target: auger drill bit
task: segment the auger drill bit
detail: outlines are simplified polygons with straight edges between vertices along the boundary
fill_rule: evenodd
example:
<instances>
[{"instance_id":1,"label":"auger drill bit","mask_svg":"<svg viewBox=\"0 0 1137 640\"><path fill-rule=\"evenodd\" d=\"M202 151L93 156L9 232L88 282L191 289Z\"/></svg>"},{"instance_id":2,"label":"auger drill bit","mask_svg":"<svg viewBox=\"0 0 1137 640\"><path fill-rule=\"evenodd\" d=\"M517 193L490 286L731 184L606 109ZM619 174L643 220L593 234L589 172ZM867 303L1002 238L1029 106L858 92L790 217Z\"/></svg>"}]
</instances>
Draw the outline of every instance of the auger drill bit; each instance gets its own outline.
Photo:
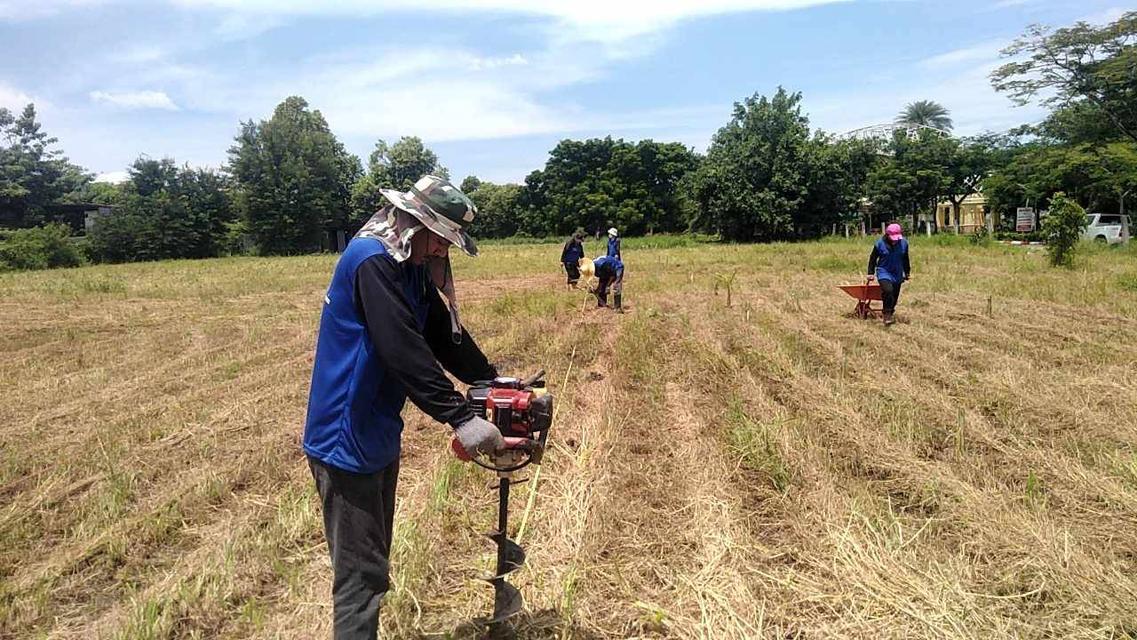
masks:
<instances>
[{"instance_id":1,"label":"auger drill bit","mask_svg":"<svg viewBox=\"0 0 1137 640\"><path fill-rule=\"evenodd\" d=\"M497 551L495 574L484 579L494 587L494 610L488 621L492 638L500 631L510 631L503 622L523 611L523 597L518 589L506 581L506 576L524 565L526 556L521 546L509 537L508 522L509 497L511 485L522 481L513 482L512 474L531 464L541 464L547 437L553 418L553 396L545 390L543 370L523 380L507 377L477 383L467 391L467 400L475 413L494 424L502 434L501 449L487 456L470 455L455 437L450 445L459 459L472 461L477 465L495 472L498 479L498 521L496 530L485 535L496 543Z\"/></svg>"},{"instance_id":2,"label":"auger drill bit","mask_svg":"<svg viewBox=\"0 0 1137 640\"><path fill-rule=\"evenodd\" d=\"M509 573L521 568L524 564L526 558L523 548L514 541L499 532L495 531L486 534L487 537L494 541L499 550L499 557L503 551L505 557L504 562L505 572L501 571L503 562L499 559L497 568L499 573L491 577L496 578L503 577Z\"/></svg>"},{"instance_id":3,"label":"auger drill bit","mask_svg":"<svg viewBox=\"0 0 1137 640\"><path fill-rule=\"evenodd\" d=\"M508 537L508 506L511 480L508 473L502 473L499 482L499 497L498 530L487 535L497 544L497 558L495 575L487 580L493 585L495 592L493 615L489 621L492 624L498 624L519 613L523 608L523 598L519 590L505 581L505 576L521 567L525 560L525 553L521 546Z\"/></svg>"}]
</instances>

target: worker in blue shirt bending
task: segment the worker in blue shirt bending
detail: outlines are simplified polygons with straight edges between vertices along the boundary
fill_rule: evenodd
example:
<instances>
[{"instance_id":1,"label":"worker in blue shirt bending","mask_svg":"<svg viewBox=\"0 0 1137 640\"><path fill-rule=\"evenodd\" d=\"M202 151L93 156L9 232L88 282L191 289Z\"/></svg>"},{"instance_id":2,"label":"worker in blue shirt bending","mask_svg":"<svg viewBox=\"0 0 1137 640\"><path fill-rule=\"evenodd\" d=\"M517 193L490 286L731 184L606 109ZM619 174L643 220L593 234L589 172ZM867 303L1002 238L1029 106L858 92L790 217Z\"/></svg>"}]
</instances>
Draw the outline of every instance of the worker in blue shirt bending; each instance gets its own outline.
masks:
<instances>
[{"instance_id":1,"label":"worker in blue shirt bending","mask_svg":"<svg viewBox=\"0 0 1137 640\"><path fill-rule=\"evenodd\" d=\"M581 260L581 271L588 277L595 275L598 280L598 285L593 291L597 298L599 308L607 307L608 292L610 288L613 294L613 309L622 313L622 282L624 274L624 265L619 259L609 256L603 256L591 261L587 259Z\"/></svg>"}]
</instances>

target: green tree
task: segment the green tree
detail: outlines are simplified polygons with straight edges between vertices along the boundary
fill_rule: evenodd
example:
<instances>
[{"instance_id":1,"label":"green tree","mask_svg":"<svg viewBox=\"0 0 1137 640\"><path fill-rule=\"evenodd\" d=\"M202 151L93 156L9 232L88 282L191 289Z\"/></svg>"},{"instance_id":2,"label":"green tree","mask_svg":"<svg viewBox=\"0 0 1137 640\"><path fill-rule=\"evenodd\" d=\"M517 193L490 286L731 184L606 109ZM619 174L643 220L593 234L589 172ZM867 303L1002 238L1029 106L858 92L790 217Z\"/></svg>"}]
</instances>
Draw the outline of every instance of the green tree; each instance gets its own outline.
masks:
<instances>
[{"instance_id":1,"label":"green tree","mask_svg":"<svg viewBox=\"0 0 1137 640\"><path fill-rule=\"evenodd\" d=\"M1042 229L1047 245L1047 249L1051 264L1055 266L1072 266L1077 246L1087 223L1085 209L1061 192L1057 192L1051 199L1049 213L1043 220Z\"/></svg>"},{"instance_id":2,"label":"green tree","mask_svg":"<svg viewBox=\"0 0 1137 640\"><path fill-rule=\"evenodd\" d=\"M952 204L952 218L955 231L958 235L961 231L960 210L963 200L981 190L983 182L996 163L996 155L998 151L998 140L996 136L987 135L964 140L941 139L938 146L943 150L942 163L945 180L945 190L942 195Z\"/></svg>"},{"instance_id":3,"label":"green tree","mask_svg":"<svg viewBox=\"0 0 1137 640\"><path fill-rule=\"evenodd\" d=\"M1025 104L1040 97L1043 104L1058 106L1069 106L1087 102L1093 111L1111 124L1118 133L1133 141L1137 140L1137 54L1134 38L1137 34L1137 12L1130 11L1108 25L1098 27L1082 22L1053 31L1041 25L1031 25L1022 37L1016 40L1002 52L1005 57L1017 57L1021 59L1005 63L991 74L992 83L996 90L1007 92L1016 103Z\"/></svg>"},{"instance_id":4,"label":"green tree","mask_svg":"<svg viewBox=\"0 0 1137 640\"><path fill-rule=\"evenodd\" d=\"M1116 199L1118 213L1127 215L1127 200L1137 192L1137 145L1120 142L1114 142L1097 149L1100 160L1094 171L1095 183L1103 194L1108 193Z\"/></svg>"},{"instance_id":5,"label":"green tree","mask_svg":"<svg viewBox=\"0 0 1137 640\"><path fill-rule=\"evenodd\" d=\"M879 143L873 140L834 140L822 134L817 134L813 142L807 147L809 154L807 163L809 188L801 209L794 222L801 236L812 237L828 232L833 224L855 222L859 219L862 201L868 196L868 179L873 170L882 162Z\"/></svg>"},{"instance_id":6,"label":"green tree","mask_svg":"<svg viewBox=\"0 0 1137 640\"><path fill-rule=\"evenodd\" d=\"M107 182L90 182L72 195L77 203L89 203L105 205L114 205L119 203L124 195L121 185Z\"/></svg>"},{"instance_id":7,"label":"green tree","mask_svg":"<svg viewBox=\"0 0 1137 640\"><path fill-rule=\"evenodd\" d=\"M921 100L907 104L895 119L897 123L927 126L946 131L952 130L953 126L949 111L943 106L936 102L927 100Z\"/></svg>"},{"instance_id":8,"label":"green tree","mask_svg":"<svg viewBox=\"0 0 1137 640\"><path fill-rule=\"evenodd\" d=\"M616 225L625 236L682 229L688 216L688 208L679 184L699 161L693 151L677 143L659 143L648 139L635 143L608 137L581 141L563 140L552 150L544 168L529 174L521 199L523 212L519 232L534 235L567 234L581 227L593 233Z\"/></svg>"},{"instance_id":9,"label":"green tree","mask_svg":"<svg viewBox=\"0 0 1137 640\"><path fill-rule=\"evenodd\" d=\"M677 231L685 228L694 213L694 207L683 186L685 177L698 168L701 158L689 148L680 143L660 143L649 140L637 142L636 151L641 169L644 186L642 192L647 197L648 205L642 209L642 218L638 220L622 220L625 229L632 234L643 232L647 233Z\"/></svg>"},{"instance_id":10,"label":"green tree","mask_svg":"<svg viewBox=\"0 0 1137 640\"><path fill-rule=\"evenodd\" d=\"M141 156L130 168L130 180L121 187L121 194L114 212L97 220L90 234L90 252L95 259L105 262L119 262L181 258L202 258L220 255L225 247L227 226L235 217L230 204L226 178L214 172L186 167L178 168L172 159L155 160Z\"/></svg>"},{"instance_id":11,"label":"green tree","mask_svg":"<svg viewBox=\"0 0 1137 640\"><path fill-rule=\"evenodd\" d=\"M234 145L229 151L230 163L229 169L235 180L236 203L261 252L265 254L287 254L320 250L327 235L350 227L352 189L361 172L358 159L349 153L331 132L319 110L309 110L307 101L294 95L279 103L269 121L244 122Z\"/></svg>"},{"instance_id":12,"label":"green tree","mask_svg":"<svg viewBox=\"0 0 1137 640\"><path fill-rule=\"evenodd\" d=\"M1039 125L1028 125L1017 130L1015 134L1036 136L1048 144L1102 144L1119 140L1128 140L1118 130L1100 108L1088 101L1084 100L1056 108Z\"/></svg>"},{"instance_id":13,"label":"green tree","mask_svg":"<svg viewBox=\"0 0 1137 640\"><path fill-rule=\"evenodd\" d=\"M706 157L691 182L693 199L700 211L693 226L718 233L725 239L735 241L764 241L796 237L795 225L810 195L811 162L817 153L809 148L818 141L811 140L807 117L801 113L801 93L789 93L780 87L772 99L756 94L735 105L732 120L715 134Z\"/></svg>"},{"instance_id":14,"label":"green tree","mask_svg":"<svg viewBox=\"0 0 1137 640\"><path fill-rule=\"evenodd\" d=\"M477 190L482 183L480 179L475 176L471 175L463 179L459 188L464 193L468 195Z\"/></svg>"},{"instance_id":15,"label":"green tree","mask_svg":"<svg viewBox=\"0 0 1137 640\"><path fill-rule=\"evenodd\" d=\"M0 225L20 227L41 224L50 219L50 206L63 200L70 194L79 190L92 180L92 176L69 162L60 150L53 148L59 140L46 134L37 120L35 106L29 103L18 116L0 107L0 211Z\"/></svg>"},{"instance_id":16,"label":"green tree","mask_svg":"<svg viewBox=\"0 0 1137 640\"><path fill-rule=\"evenodd\" d=\"M522 219L522 186L515 184L496 184L491 182L479 181L477 188L469 191L463 189L471 198L478 208L478 215L470 226L469 232L476 238L500 238L516 235L521 227Z\"/></svg>"},{"instance_id":17,"label":"green tree","mask_svg":"<svg viewBox=\"0 0 1137 640\"><path fill-rule=\"evenodd\" d=\"M886 219L909 219L914 227L920 212L934 210L937 200L954 189L950 161L959 148L959 142L929 130L922 130L912 137L900 132L895 135L888 147L888 160L877 167L869 177L869 197L875 210Z\"/></svg>"},{"instance_id":18,"label":"green tree","mask_svg":"<svg viewBox=\"0 0 1137 640\"><path fill-rule=\"evenodd\" d=\"M1035 206L1044 209L1053 194L1060 192L1093 211L1117 211L1124 214L1128 211L1128 204L1137 190L1137 145L1122 141L1099 145L1086 143L1073 145L1049 143L1037 140L1013 147L1004 152L1007 156L984 181L984 192L994 209L1004 216L1009 216L1017 206Z\"/></svg>"},{"instance_id":19,"label":"green tree","mask_svg":"<svg viewBox=\"0 0 1137 640\"><path fill-rule=\"evenodd\" d=\"M369 158L366 172L353 186L351 200L355 226L360 226L385 203L379 189L394 189L405 193L421 176L430 174L449 179L449 171L439 163L437 155L425 146L421 138L409 136L401 138L390 147L384 140L377 141Z\"/></svg>"},{"instance_id":20,"label":"green tree","mask_svg":"<svg viewBox=\"0 0 1137 640\"><path fill-rule=\"evenodd\" d=\"M82 261L81 253L70 238L70 229L64 224L48 224L40 227L13 230L0 237L0 271L9 270L24 270L79 266Z\"/></svg>"}]
</instances>

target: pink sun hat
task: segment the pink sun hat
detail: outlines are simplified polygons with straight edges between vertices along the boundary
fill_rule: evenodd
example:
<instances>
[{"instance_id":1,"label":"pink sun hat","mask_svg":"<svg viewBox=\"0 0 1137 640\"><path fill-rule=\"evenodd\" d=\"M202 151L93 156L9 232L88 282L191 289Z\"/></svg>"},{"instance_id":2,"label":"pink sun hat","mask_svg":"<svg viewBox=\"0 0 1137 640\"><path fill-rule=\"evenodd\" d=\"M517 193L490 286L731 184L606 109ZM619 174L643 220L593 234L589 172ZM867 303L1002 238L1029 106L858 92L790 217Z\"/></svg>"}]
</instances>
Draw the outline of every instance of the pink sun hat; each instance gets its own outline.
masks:
<instances>
[{"instance_id":1,"label":"pink sun hat","mask_svg":"<svg viewBox=\"0 0 1137 640\"><path fill-rule=\"evenodd\" d=\"M901 224L894 223L887 226L886 231L886 235L890 241L895 242L903 238Z\"/></svg>"}]
</instances>

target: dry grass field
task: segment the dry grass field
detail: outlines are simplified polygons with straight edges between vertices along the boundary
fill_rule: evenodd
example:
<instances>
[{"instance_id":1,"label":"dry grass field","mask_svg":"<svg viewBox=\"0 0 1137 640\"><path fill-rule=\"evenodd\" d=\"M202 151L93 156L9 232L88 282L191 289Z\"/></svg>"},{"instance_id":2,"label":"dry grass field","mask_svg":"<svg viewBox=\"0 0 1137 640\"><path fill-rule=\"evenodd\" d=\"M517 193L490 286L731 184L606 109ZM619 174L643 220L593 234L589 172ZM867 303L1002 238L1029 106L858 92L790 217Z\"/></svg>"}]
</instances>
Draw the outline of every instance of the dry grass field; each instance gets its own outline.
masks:
<instances>
[{"instance_id":1,"label":"dry grass field","mask_svg":"<svg viewBox=\"0 0 1137 640\"><path fill-rule=\"evenodd\" d=\"M519 375L544 367L560 404L544 468L515 494L513 520L531 561L515 575L529 608L516 624L521 638L1137 638L1137 251L1092 249L1073 271L1050 269L1039 251L914 240L914 279L904 292L896 327L847 318L854 302L834 286L856 280L868 255L866 240L759 246L688 245L663 250L627 241L626 314L616 316L561 288L556 245L489 245L478 260L454 257L467 324L501 370ZM299 447L317 319L334 256L103 266L0 277L0 638L328 638L330 572L313 485ZM492 528L496 498L489 474L449 456L447 429L408 407L393 566L394 585L381 616L386 638L468 637L468 621L489 611L493 590L473 579L491 566L493 547L479 533Z\"/></svg>"}]
</instances>

